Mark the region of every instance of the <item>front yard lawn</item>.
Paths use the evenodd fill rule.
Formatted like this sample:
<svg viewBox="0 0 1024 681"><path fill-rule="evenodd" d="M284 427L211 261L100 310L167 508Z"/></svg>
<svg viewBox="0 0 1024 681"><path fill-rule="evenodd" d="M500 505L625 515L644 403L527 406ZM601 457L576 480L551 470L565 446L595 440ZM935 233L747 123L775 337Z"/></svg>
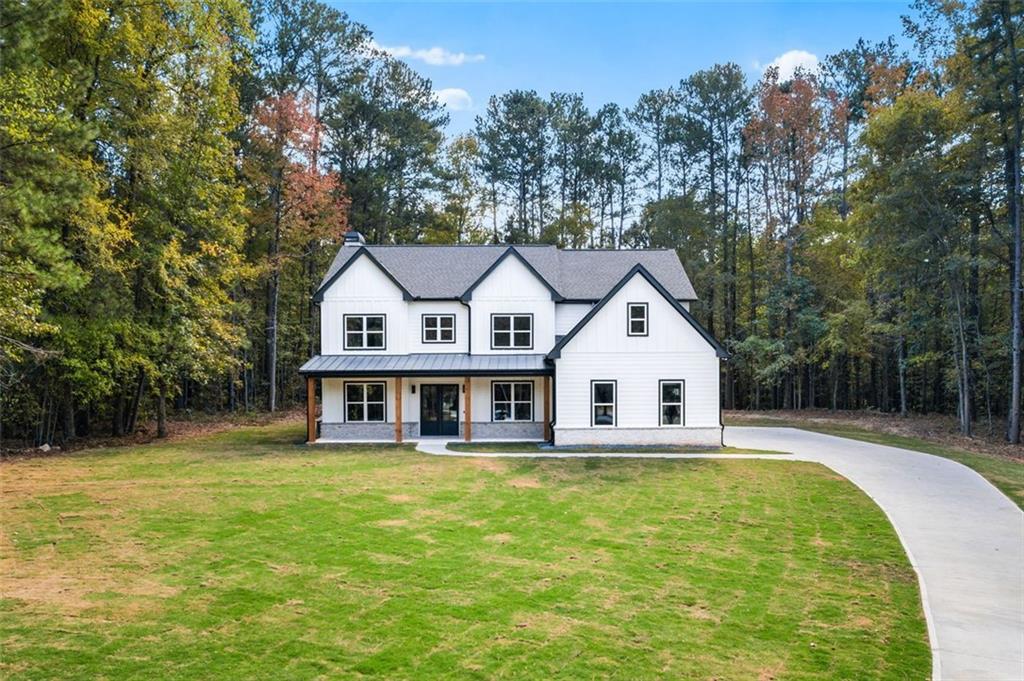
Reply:
<svg viewBox="0 0 1024 681"><path fill-rule="evenodd" d="M13 461L0 465L0 676L7 678L444 678L925 679L930 674L930 655L915 576L884 514L853 485L819 465L786 461L725 460L515 459L429 457L405 448L302 446L300 426L252 428L167 444Z"/></svg>
<svg viewBox="0 0 1024 681"><path fill-rule="evenodd" d="M511 441L507 442L448 442L447 449L458 452L501 453L512 453L535 452L539 454L568 453L574 454L583 453L605 454L610 453L635 453L655 455L665 453L708 454L783 454L787 453L770 450L746 449L730 447L664 446L660 445L642 446L565 446L555 447L543 442L531 441Z"/></svg>

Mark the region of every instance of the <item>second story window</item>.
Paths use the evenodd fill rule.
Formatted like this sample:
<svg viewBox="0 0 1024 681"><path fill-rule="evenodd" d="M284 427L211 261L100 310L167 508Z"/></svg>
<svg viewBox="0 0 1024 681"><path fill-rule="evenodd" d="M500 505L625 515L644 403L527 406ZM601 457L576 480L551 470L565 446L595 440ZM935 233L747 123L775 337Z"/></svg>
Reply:
<svg viewBox="0 0 1024 681"><path fill-rule="evenodd" d="M344 315L345 335L344 346L345 350L385 350L385 315Z"/></svg>
<svg viewBox="0 0 1024 681"><path fill-rule="evenodd" d="M455 319L454 315L423 315L422 320L422 343L455 343Z"/></svg>
<svg viewBox="0 0 1024 681"><path fill-rule="evenodd" d="M627 335L632 336L648 336L648 303L627 303Z"/></svg>
<svg viewBox="0 0 1024 681"><path fill-rule="evenodd" d="M491 349L533 349L533 314L492 314L491 319Z"/></svg>

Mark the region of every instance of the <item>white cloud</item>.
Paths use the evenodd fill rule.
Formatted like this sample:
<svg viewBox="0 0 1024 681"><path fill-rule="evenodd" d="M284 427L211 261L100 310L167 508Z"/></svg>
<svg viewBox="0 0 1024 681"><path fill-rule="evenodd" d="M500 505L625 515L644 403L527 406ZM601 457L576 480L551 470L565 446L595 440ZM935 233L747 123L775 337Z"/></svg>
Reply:
<svg viewBox="0 0 1024 681"><path fill-rule="evenodd" d="M422 49L413 48L407 45L385 46L373 41L372 46L396 58L419 60L432 66L460 66L464 64L479 62L485 60L485 54L469 54L462 52L453 52L438 46Z"/></svg>
<svg viewBox="0 0 1024 681"><path fill-rule="evenodd" d="M778 56L767 64L762 65L755 61L755 67L760 69L762 73L774 66L778 68L780 82L792 79L797 68L801 68L807 71L816 72L819 65L819 59L815 54L802 50L790 50Z"/></svg>
<svg viewBox="0 0 1024 681"><path fill-rule="evenodd" d="M471 98L468 92L461 88L444 88L434 92L436 99L452 111L464 111L472 109L473 103Z"/></svg>

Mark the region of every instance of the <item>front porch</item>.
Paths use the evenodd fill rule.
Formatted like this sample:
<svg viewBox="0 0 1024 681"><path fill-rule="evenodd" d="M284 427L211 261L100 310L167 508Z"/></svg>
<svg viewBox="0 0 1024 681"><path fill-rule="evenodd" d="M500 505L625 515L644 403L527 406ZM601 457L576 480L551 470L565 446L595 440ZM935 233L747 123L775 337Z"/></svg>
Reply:
<svg viewBox="0 0 1024 681"><path fill-rule="evenodd" d="M307 442L402 442L434 438L467 441L552 440L553 403L553 369L545 363L543 355L503 355L473 356L453 354L385 356L318 356L306 363L300 371L307 380ZM317 402L318 383L322 406L318 417Z"/></svg>

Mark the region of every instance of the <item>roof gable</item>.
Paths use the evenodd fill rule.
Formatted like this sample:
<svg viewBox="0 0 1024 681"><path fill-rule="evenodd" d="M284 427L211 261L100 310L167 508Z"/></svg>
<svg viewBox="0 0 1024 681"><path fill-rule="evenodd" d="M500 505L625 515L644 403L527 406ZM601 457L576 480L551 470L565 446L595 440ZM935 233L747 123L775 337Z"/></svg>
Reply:
<svg viewBox="0 0 1024 681"><path fill-rule="evenodd" d="M495 260L460 296L460 300L465 301L471 300L473 291L494 272L503 261L508 257L513 256L521 262L531 274L539 280L549 291L553 300L558 301L562 300L563 298L547 279L545 279L529 261L521 255L515 247L509 246L502 255Z"/></svg>
<svg viewBox="0 0 1024 681"><path fill-rule="evenodd" d="M566 334L560 338L547 356L550 359L560 358L562 350L616 295L634 276L640 275L667 301L669 305L687 321L715 350L719 358L728 359L729 354L726 350L672 295L665 287L640 264L637 264Z"/></svg>
<svg viewBox="0 0 1024 681"><path fill-rule="evenodd" d="M322 302L325 294L332 284L336 281L361 257L366 257L400 289L405 300L411 300L415 298L404 285L386 268L377 259L365 246L361 246L343 265L327 277L312 297L314 302Z"/></svg>

